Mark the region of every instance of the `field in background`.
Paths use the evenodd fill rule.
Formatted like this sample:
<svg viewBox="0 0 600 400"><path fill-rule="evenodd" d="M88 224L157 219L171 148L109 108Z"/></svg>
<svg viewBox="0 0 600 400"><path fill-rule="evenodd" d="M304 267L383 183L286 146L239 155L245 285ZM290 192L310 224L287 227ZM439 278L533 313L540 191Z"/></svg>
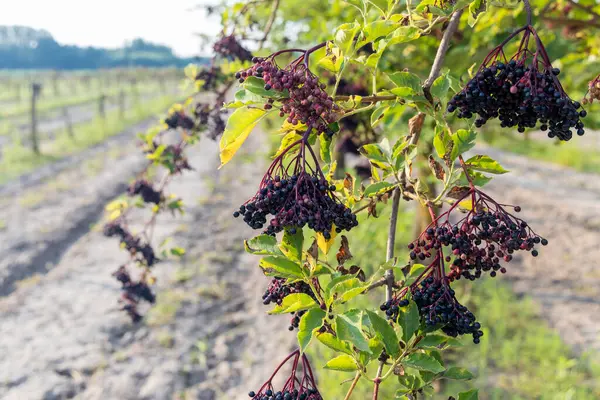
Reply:
<svg viewBox="0 0 600 400"><path fill-rule="evenodd" d="M180 87L181 70L174 68L154 69L142 68L89 71L22 71L0 72L0 183L10 180L49 162L55 161L99 143L138 123L165 111L171 104L180 100L184 94Z"/></svg>

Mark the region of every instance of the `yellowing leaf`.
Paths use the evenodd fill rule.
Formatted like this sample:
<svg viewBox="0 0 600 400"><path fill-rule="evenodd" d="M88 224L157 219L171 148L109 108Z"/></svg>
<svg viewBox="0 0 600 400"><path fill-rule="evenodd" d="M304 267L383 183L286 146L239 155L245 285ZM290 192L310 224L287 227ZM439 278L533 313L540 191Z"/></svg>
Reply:
<svg viewBox="0 0 600 400"><path fill-rule="evenodd" d="M220 142L220 149L221 167L228 163L250 134L252 130L267 113L264 109L252 108L243 107L235 110L233 114L229 118Z"/></svg>
<svg viewBox="0 0 600 400"><path fill-rule="evenodd" d="M324 254L328 254L329 251L334 242L335 237L337 236L337 232L335 230L335 226L334 224L330 233L330 238L329 240L325 239L325 238L321 232L317 232L317 243L320 249Z"/></svg>

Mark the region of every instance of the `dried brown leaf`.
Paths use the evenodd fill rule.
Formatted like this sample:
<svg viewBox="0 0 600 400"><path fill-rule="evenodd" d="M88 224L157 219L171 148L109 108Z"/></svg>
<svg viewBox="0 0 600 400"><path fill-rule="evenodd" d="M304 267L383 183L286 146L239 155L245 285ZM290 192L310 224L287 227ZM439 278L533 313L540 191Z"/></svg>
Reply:
<svg viewBox="0 0 600 400"><path fill-rule="evenodd" d="M472 189L468 186L454 186L447 194L447 196L451 198L459 200L463 198L467 195L468 195L471 190Z"/></svg>
<svg viewBox="0 0 600 400"><path fill-rule="evenodd" d="M438 180L443 181L445 180L445 171L442 166L439 162L437 162L431 154L429 157L429 164L430 168Z"/></svg>
<svg viewBox="0 0 600 400"><path fill-rule="evenodd" d="M342 235L341 238L341 244L337 254L336 253L336 258L338 262L339 265L344 265L345 261L351 259L352 255L349 248L348 238L344 235Z"/></svg>

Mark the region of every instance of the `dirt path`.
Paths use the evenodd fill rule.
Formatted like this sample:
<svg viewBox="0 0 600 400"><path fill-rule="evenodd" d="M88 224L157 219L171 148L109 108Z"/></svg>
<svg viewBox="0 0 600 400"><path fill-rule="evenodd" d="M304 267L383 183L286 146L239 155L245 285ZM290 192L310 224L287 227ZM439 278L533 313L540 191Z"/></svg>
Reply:
<svg viewBox="0 0 600 400"><path fill-rule="evenodd" d="M151 399L199 399L242 398L272 368L271 355L279 356L291 350L296 336L287 331L287 318L268 317L261 302L261 291L266 282L256 266L257 259L243 252L242 239L254 234L231 218L231 211L253 193L264 155L257 153L260 139L254 135L245 146L237 161L217 172L216 144L207 140L195 147L190 163L197 169L172 183L172 192L181 196L189 207L186 216L176 218L167 217L159 221L156 232L157 244L166 236L174 236L173 242L188 248L183 262L165 262L157 264L158 302L142 325L134 326L117 310L118 286L110 274L124 260L125 254L117 250L119 244L105 238L95 229L69 245L49 272L30 282L21 282L17 289L0 301L0 397L4 399ZM127 182L121 163L115 166L113 179Z"/></svg>
<svg viewBox="0 0 600 400"><path fill-rule="evenodd" d="M541 235L549 240L549 245L540 250L540 255L535 258L528 256L520 258L521 266L513 262L504 278L510 279L517 293L531 296L540 305L542 314L559 333L565 342L572 346L576 352L600 351L600 265L600 179L599 175L579 173L573 170L485 147L477 153L488 154L512 172L497 177L483 189L500 202L520 205L523 209L521 216Z"/></svg>

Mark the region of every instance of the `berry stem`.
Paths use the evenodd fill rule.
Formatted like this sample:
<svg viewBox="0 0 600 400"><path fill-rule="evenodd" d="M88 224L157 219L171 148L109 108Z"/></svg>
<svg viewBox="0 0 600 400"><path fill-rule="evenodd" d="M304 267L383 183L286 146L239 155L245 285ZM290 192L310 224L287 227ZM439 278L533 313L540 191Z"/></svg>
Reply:
<svg viewBox="0 0 600 400"><path fill-rule="evenodd" d="M260 41L259 44L259 49L260 51L263 47L269 35L274 23L276 17L280 2L280 0L274 0L274 2L270 16L265 28L263 36Z"/></svg>
<svg viewBox="0 0 600 400"><path fill-rule="evenodd" d="M522 0L524 4L525 9L527 14L527 25L530 26L532 25L532 9L529 0Z"/></svg>
<svg viewBox="0 0 600 400"><path fill-rule="evenodd" d="M357 372L355 377L349 389L349 390L344 398L344 400L349 400L359 380L361 376L360 372Z"/></svg>
<svg viewBox="0 0 600 400"><path fill-rule="evenodd" d="M470 187L474 190L474 184L473 184L471 176L470 176L465 162L462 156L463 155L459 155L458 158L461 166L464 172L466 178L469 183Z"/></svg>

